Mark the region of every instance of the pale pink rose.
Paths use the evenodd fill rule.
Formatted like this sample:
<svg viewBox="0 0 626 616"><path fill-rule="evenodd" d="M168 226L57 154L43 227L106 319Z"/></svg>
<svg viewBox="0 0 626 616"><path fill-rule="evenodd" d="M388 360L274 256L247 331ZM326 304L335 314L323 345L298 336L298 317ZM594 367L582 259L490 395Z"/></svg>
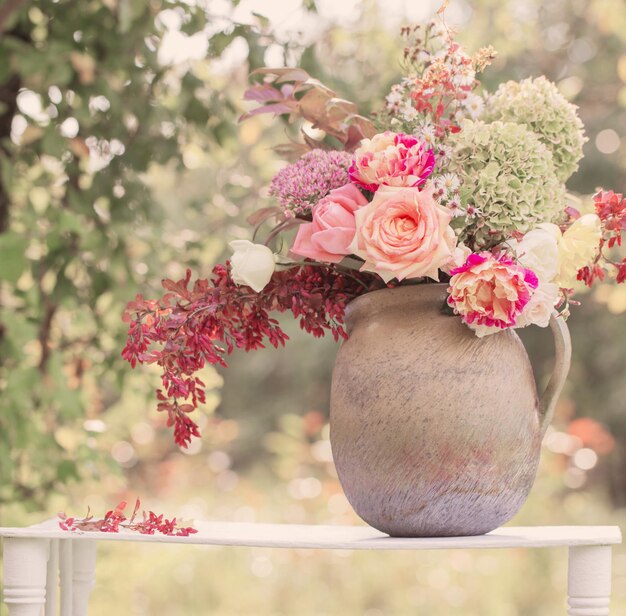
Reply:
<svg viewBox="0 0 626 616"><path fill-rule="evenodd" d="M464 265L450 272L452 276L448 290L448 303L467 325L480 337L517 325L517 319L529 302L538 284L537 276L532 271L521 266L506 256L496 257L488 252L472 253Z"/></svg>
<svg viewBox="0 0 626 616"><path fill-rule="evenodd" d="M364 139L354 153L354 159L349 171L351 180L367 190L374 192L382 185L400 187L421 187L433 171L435 160L433 152L425 142L421 141L414 136L388 131L376 135L371 139Z"/></svg>
<svg viewBox="0 0 626 616"><path fill-rule="evenodd" d="M536 325L540 327L548 327L550 318L554 311L560 296L560 290L558 285L554 283L544 282L540 279L538 286L533 293L530 300L516 320L516 327L521 328L530 325Z"/></svg>
<svg viewBox="0 0 626 616"><path fill-rule="evenodd" d="M450 274L451 270L458 268L464 265L467 259L472 251L463 243L459 243L454 249L450 260L444 265L440 268L445 274Z"/></svg>
<svg viewBox="0 0 626 616"><path fill-rule="evenodd" d="M394 278L398 279L428 277L438 281L438 269L450 260L456 244L456 237L449 224L452 214L433 199L432 187L422 191L417 188L380 187L370 203L356 212L356 233L349 250L366 261L360 270L377 273L386 283Z"/></svg>
<svg viewBox="0 0 626 616"><path fill-rule="evenodd" d="M336 263L340 261L351 252L349 246L355 234L355 213L358 209L367 204L367 200L354 184L348 184L332 191L312 208L312 222L300 225L291 251L298 255L319 261Z"/></svg>

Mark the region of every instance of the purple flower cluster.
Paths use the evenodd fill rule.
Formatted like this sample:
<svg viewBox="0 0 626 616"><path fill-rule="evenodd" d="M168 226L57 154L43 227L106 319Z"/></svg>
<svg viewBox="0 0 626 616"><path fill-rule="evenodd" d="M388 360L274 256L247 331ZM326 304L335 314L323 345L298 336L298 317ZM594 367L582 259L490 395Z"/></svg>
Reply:
<svg viewBox="0 0 626 616"><path fill-rule="evenodd" d="M320 149L313 149L298 160L279 171L272 181L270 189L270 195L276 197L287 215L296 216L307 216L315 205L332 190L343 186L349 182L348 169L352 162L352 155L342 151L328 151Z"/></svg>

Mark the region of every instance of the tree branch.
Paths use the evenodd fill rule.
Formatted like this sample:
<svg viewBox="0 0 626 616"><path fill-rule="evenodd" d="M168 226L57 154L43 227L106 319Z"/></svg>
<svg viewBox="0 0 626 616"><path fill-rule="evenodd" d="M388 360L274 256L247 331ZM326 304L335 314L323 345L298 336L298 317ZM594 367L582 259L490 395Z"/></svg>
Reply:
<svg viewBox="0 0 626 616"><path fill-rule="evenodd" d="M45 375L51 352L50 339L52 323L58 306L47 299L49 298L44 298L44 313L40 328L38 337L41 348L41 354L38 366L39 371Z"/></svg>

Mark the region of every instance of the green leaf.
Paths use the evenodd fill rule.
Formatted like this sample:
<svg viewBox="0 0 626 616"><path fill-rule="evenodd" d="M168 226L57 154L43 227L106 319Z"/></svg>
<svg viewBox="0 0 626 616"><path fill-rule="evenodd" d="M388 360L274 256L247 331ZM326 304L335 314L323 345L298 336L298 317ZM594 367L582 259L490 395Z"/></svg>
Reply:
<svg viewBox="0 0 626 616"><path fill-rule="evenodd" d="M187 120L196 124L205 124L208 120L210 113L208 109L203 104L203 103L196 98L192 98L187 106L185 113Z"/></svg>
<svg viewBox="0 0 626 616"><path fill-rule="evenodd" d="M74 298L76 294L75 287L62 271L58 274L56 283L51 295L51 299L56 302L68 306L69 304L69 298Z"/></svg>
<svg viewBox="0 0 626 616"><path fill-rule="evenodd" d="M81 477L78 472L77 466L75 462L70 460L61 460L57 465L56 474L60 482L65 482L69 480L77 480Z"/></svg>
<svg viewBox="0 0 626 616"><path fill-rule="evenodd" d="M213 36L210 40L210 45L209 49L212 56L220 56L232 41L234 37L234 32L228 34L221 32Z"/></svg>
<svg viewBox="0 0 626 616"><path fill-rule="evenodd" d="M59 159L67 148L67 142L65 138L59 134L54 126L50 126L46 131L41 142L43 151L47 154Z"/></svg>
<svg viewBox="0 0 626 616"><path fill-rule="evenodd" d="M2 350L5 359L10 355L16 359L21 359L24 355L24 346L37 335L37 328L34 323L28 320L22 315L18 313L9 312L7 308L0 313L0 320L8 325L2 341L4 346ZM18 374L31 374L29 372Z"/></svg>
<svg viewBox="0 0 626 616"><path fill-rule="evenodd" d="M24 368L12 371L11 378L5 391L6 396L13 404L15 408L19 409L26 402L25 392L34 391L41 386L41 375L37 369L33 367ZM13 405L7 405L8 408ZM13 426L16 428L19 426Z"/></svg>
<svg viewBox="0 0 626 616"><path fill-rule="evenodd" d="M9 478L12 474L14 466L13 461L10 454L10 446L6 446L2 443L0 443L0 476L4 478Z"/></svg>
<svg viewBox="0 0 626 616"><path fill-rule="evenodd" d="M72 212L67 210L64 210L59 213L58 227L60 231L82 233L86 231L86 227L81 217Z"/></svg>
<svg viewBox="0 0 626 616"><path fill-rule="evenodd" d="M64 86L70 83L72 80L74 73L70 64L58 62L49 66L50 68L46 75L46 85Z"/></svg>
<svg viewBox="0 0 626 616"><path fill-rule="evenodd" d="M29 242L27 238L21 236L14 233L5 233L0 235L0 279L5 280L13 284L15 284L29 264L24 254Z"/></svg>

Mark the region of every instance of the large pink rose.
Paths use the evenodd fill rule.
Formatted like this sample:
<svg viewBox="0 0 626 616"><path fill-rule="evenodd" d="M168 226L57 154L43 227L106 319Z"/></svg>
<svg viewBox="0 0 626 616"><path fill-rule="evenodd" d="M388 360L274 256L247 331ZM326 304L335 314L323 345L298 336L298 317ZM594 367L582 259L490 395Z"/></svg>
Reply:
<svg viewBox="0 0 626 616"><path fill-rule="evenodd" d="M387 131L376 135L371 139L364 139L354 154L354 159L349 171L351 180L367 190L374 192L382 185L401 187L421 187L433 171L435 160L433 152L425 143L410 135Z"/></svg>
<svg viewBox="0 0 626 616"><path fill-rule="evenodd" d="M387 282L394 278L398 279L428 277L438 281L438 269L451 260L456 243L456 237L449 224L451 217L450 212L438 204L433 197L432 188L421 191L416 187L408 188L381 187L376 193L371 203L356 212L356 234L350 248L351 252L366 260L361 270L375 272Z"/></svg>
<svg viewBox="0 0 626 616"><path fill-rule="evenodd" d="M532 270L523 267L506 256L496 257L488 252L472 253L463 266L451 271L448 303L467 325L474 330L479 337L494 333L502 329L516 326L519 317L531 299L538 285L538 279Z"/></svg>
<svg viewBox="0 0 626 616"><path fill-rule="evenodd" d="M355 185L348 184L332 191L312 208L313 222L300 225L291 251L298 255L320 261L334 263L341 261L346 255L350 253L349 246L355 234L355 211L367 204L367 200Z"/></svg>

